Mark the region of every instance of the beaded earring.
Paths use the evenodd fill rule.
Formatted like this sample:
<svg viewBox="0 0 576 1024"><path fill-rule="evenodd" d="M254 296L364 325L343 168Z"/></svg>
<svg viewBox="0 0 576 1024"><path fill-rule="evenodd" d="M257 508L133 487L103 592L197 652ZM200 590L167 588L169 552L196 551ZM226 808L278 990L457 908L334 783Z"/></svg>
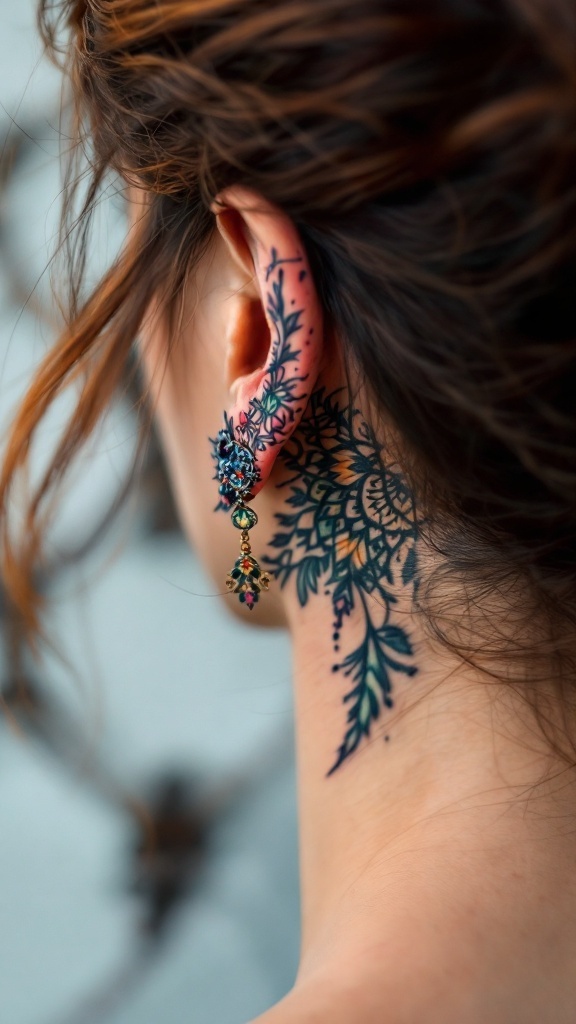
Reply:
<svg viewBox="0 0 576 1024"><path fill-rule="evenodd" d="M258 601L260 592L268 589L271 578L269 572L263 572L251 552L249 532L258 522L257 514L246 503L251 500L250 490L259 477L254 453L249 445L235 440L229 430L225 428L219 431L215 444L215 453L217 464L217 475L221 503L231 509L231 520L234 526L241 531L240 554L225 581L226 586L230 592L238 594L240 602L251 610Z"/></svg>

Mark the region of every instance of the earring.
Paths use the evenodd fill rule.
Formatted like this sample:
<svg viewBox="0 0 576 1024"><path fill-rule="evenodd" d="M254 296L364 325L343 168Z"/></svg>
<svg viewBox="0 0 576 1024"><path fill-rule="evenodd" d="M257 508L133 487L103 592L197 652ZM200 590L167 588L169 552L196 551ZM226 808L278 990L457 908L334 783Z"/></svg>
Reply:
<svg viewBox="0 0 576 1024"><path fill-rule="evenodd" d="M271 577L269 573L263 572L251 552L249 532L258 522L257 514L245 503L251 500L250 488L257 482L259 476L254 453L249 445L235 440L230 429L221 429L215 443L215 455L217 463L217 478L219 482L219 492L222 504L231 509L231 520L234 526L241 531L240 554L225 581L226 586L230 592L238 594L240 601L251 611L258 600L260 592L268 589Z"/></svg>

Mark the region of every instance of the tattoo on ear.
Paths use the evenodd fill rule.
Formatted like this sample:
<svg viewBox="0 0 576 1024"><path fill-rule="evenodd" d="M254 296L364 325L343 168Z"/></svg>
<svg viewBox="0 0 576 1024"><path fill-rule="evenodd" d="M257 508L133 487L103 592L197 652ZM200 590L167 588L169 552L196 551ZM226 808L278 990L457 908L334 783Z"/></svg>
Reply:
<svg viewBox="0 0 576 1024"><path fill-rule="evenodd" d="M240 412L237 423L224 412L224 427L216 439L211 439L215 459L218 467L218 447L223 442L245 446L255 453L282 442L290 430L295 418L306 406L309 395L304 384L308 375L298 373L298 364L301 359L304 341L294 338L301 330L302 308L289 309L285 295L286 282L283 264L302 263L302 256L280 258L276 249L271 248L270 263L264 268L266 281L269 285L266 297L266 310L273 332L270 355L260 394L250 399L247 410ZM220 488L221 500L216 508L228 508L235 498L235 493L226 494L225 486ZM251 485L259 480L258 468L254 466Z"/></svg>
<svg viewBox="0 0 576 1024"><path fill-rule="evenodd" d="M326 396L323 388L313 393L306 414L281 453L290 477L278 485L289 490L286 501L291 511L276 514L281 528L270 541L277 553L264 559L283 587L294 578L299 602L302 607L321 590L330 596L334 615L332 639L335 653L333 672L342 674L350 684L342 700L348 707L345 733L328 774L332 774L370 734L372 726L383 710L393 707L393 677L400 675L414 677L413 646L406 630L391 620L400 587L409 587L413 593L417 585L416 522L413 498L398 467L382 464L382 448L358 410L340 405L340 390ZM346 623L354 607L360 609L363 626L362 642L346 653L342 652ZM369 594L377 600L368 602Z"/></svg>
<svg viewBox="0 0 576 1024"><path fill-rule="evenodd" d="M267 283L270 276L278 266L282 264L303 262L301 256L291 257L286 257L282 258L280 257L276 248L272 247L270 251L270 261L265 270L265 278Z"/></svg>

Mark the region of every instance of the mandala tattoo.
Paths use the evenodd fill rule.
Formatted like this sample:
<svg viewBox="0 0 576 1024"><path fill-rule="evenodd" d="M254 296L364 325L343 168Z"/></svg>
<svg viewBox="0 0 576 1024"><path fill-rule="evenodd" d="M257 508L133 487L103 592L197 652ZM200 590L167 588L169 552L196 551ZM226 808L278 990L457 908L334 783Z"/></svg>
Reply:
<svg viewBox="0 0 576 1024"><path fill-rule="evenodd" d="M266 308L274 336L262 390L238 416L238 421L224 414L224 427L212 441L220 498L217 508L232 510L232 522L243 531L244 549L227 582L251 609L267 577L250 555L247 532L258 518L245 504L260 477L256 454L270 446L283 445L281 455L289 475L279 486L290 490L285 500L290 510L277 515L280 528L269 545L274 552L264 559L282 586L295 579L297 597L302 608L322 589L331 600L334 615L332 639L337 658L331 669L347 678L350 686L342 699L348 711L344 736L328 774L332 774L371 733L372 727L384 709L393 707L393 680L398 676L413 677L416 671L411 640L406 630L391 620L401 587L417 588L416 523L413 498L398 467L383 465L382 448L358 410L341 403L342 390L327 394L323 388L310 396L299 363L309 337L303 338L302 309L285 299L285 265L302 263L302 256L282 256L272 247L268 264L262 268L267 285ZM353 609L360 609L363 632L360 644L342 656L340 652L342 634ZM291 433L296 416L306 410L296 432ZM301 282L308 273L302 266L297 277Z"/></svg>
<svg viewBox="0 0 576 1024"><path fill-rule="evenodd" d="M412 641L404 628L392 621L392 612L402 587L409 587L412 594L417 584L416 525L413 498L398 467L383 465L381 447L358 410L340 405L341 390L327 396L323 388L312 395L305 417L282 451L282 457L290 476L278 486L289 490L286 501L291 510L276 515L281 529L272 537L271 546L277 553L264 559L282 586L294 579L299 602L302 607L321 590L330 596L334 615L332 640L337 657L331 671L344 675L350 685L342 700L348 709L344 737L328 775L332 774L370 733L382 710L393 707L393 679L397 676L415 676ZM360 644L343 656L340 651L342 634L347 619L356 607L362 612L363 634Z"/></svg>
<svg viewBox="0 0 576 1024"><path fill-rule="evenodd" d="M290 431L295 418L305 407L309 396L305 384L308 374L299 374L297 365L301 357L304 340L295 341L295 337L302 329L301 318L303 309L288 309L284 293L285 285L284 263L302 263L302 256L280 258L274 247L270 254L270 262L265 269L265 278L269 286L266 298L267 313L274 332L266 374L260 395L251 399L247 410L240 412L237 423L224 412L224 427L215 439L211 439L216 466L216 477L220 482L220 501L217 507L227 509L243 496L249 497L250 488L260 479L255 454L282 442Z"/></svg>

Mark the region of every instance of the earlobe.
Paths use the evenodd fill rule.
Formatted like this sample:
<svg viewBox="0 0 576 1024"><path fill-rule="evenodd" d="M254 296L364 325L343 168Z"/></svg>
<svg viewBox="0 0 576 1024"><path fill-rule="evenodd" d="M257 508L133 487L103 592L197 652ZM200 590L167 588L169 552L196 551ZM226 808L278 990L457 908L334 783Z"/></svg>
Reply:
<svg viewBox="0 0 576 1024"><path fill-rule="evenodd" d="M232 405L225 413L225 427L228 434L254 452L256 468L249 492L254 496L265 483L283 446L298 425L316 383L321 360L323 339L321 310L303 245L294 224L279 210L243 189L230 189L219 198L215 211L220 219L219 228L234 258L254 280L255 300L247 305L235 328L240 333L233 340L229 369L231 377L237 370L237 376L231 380Z"/></svg>

